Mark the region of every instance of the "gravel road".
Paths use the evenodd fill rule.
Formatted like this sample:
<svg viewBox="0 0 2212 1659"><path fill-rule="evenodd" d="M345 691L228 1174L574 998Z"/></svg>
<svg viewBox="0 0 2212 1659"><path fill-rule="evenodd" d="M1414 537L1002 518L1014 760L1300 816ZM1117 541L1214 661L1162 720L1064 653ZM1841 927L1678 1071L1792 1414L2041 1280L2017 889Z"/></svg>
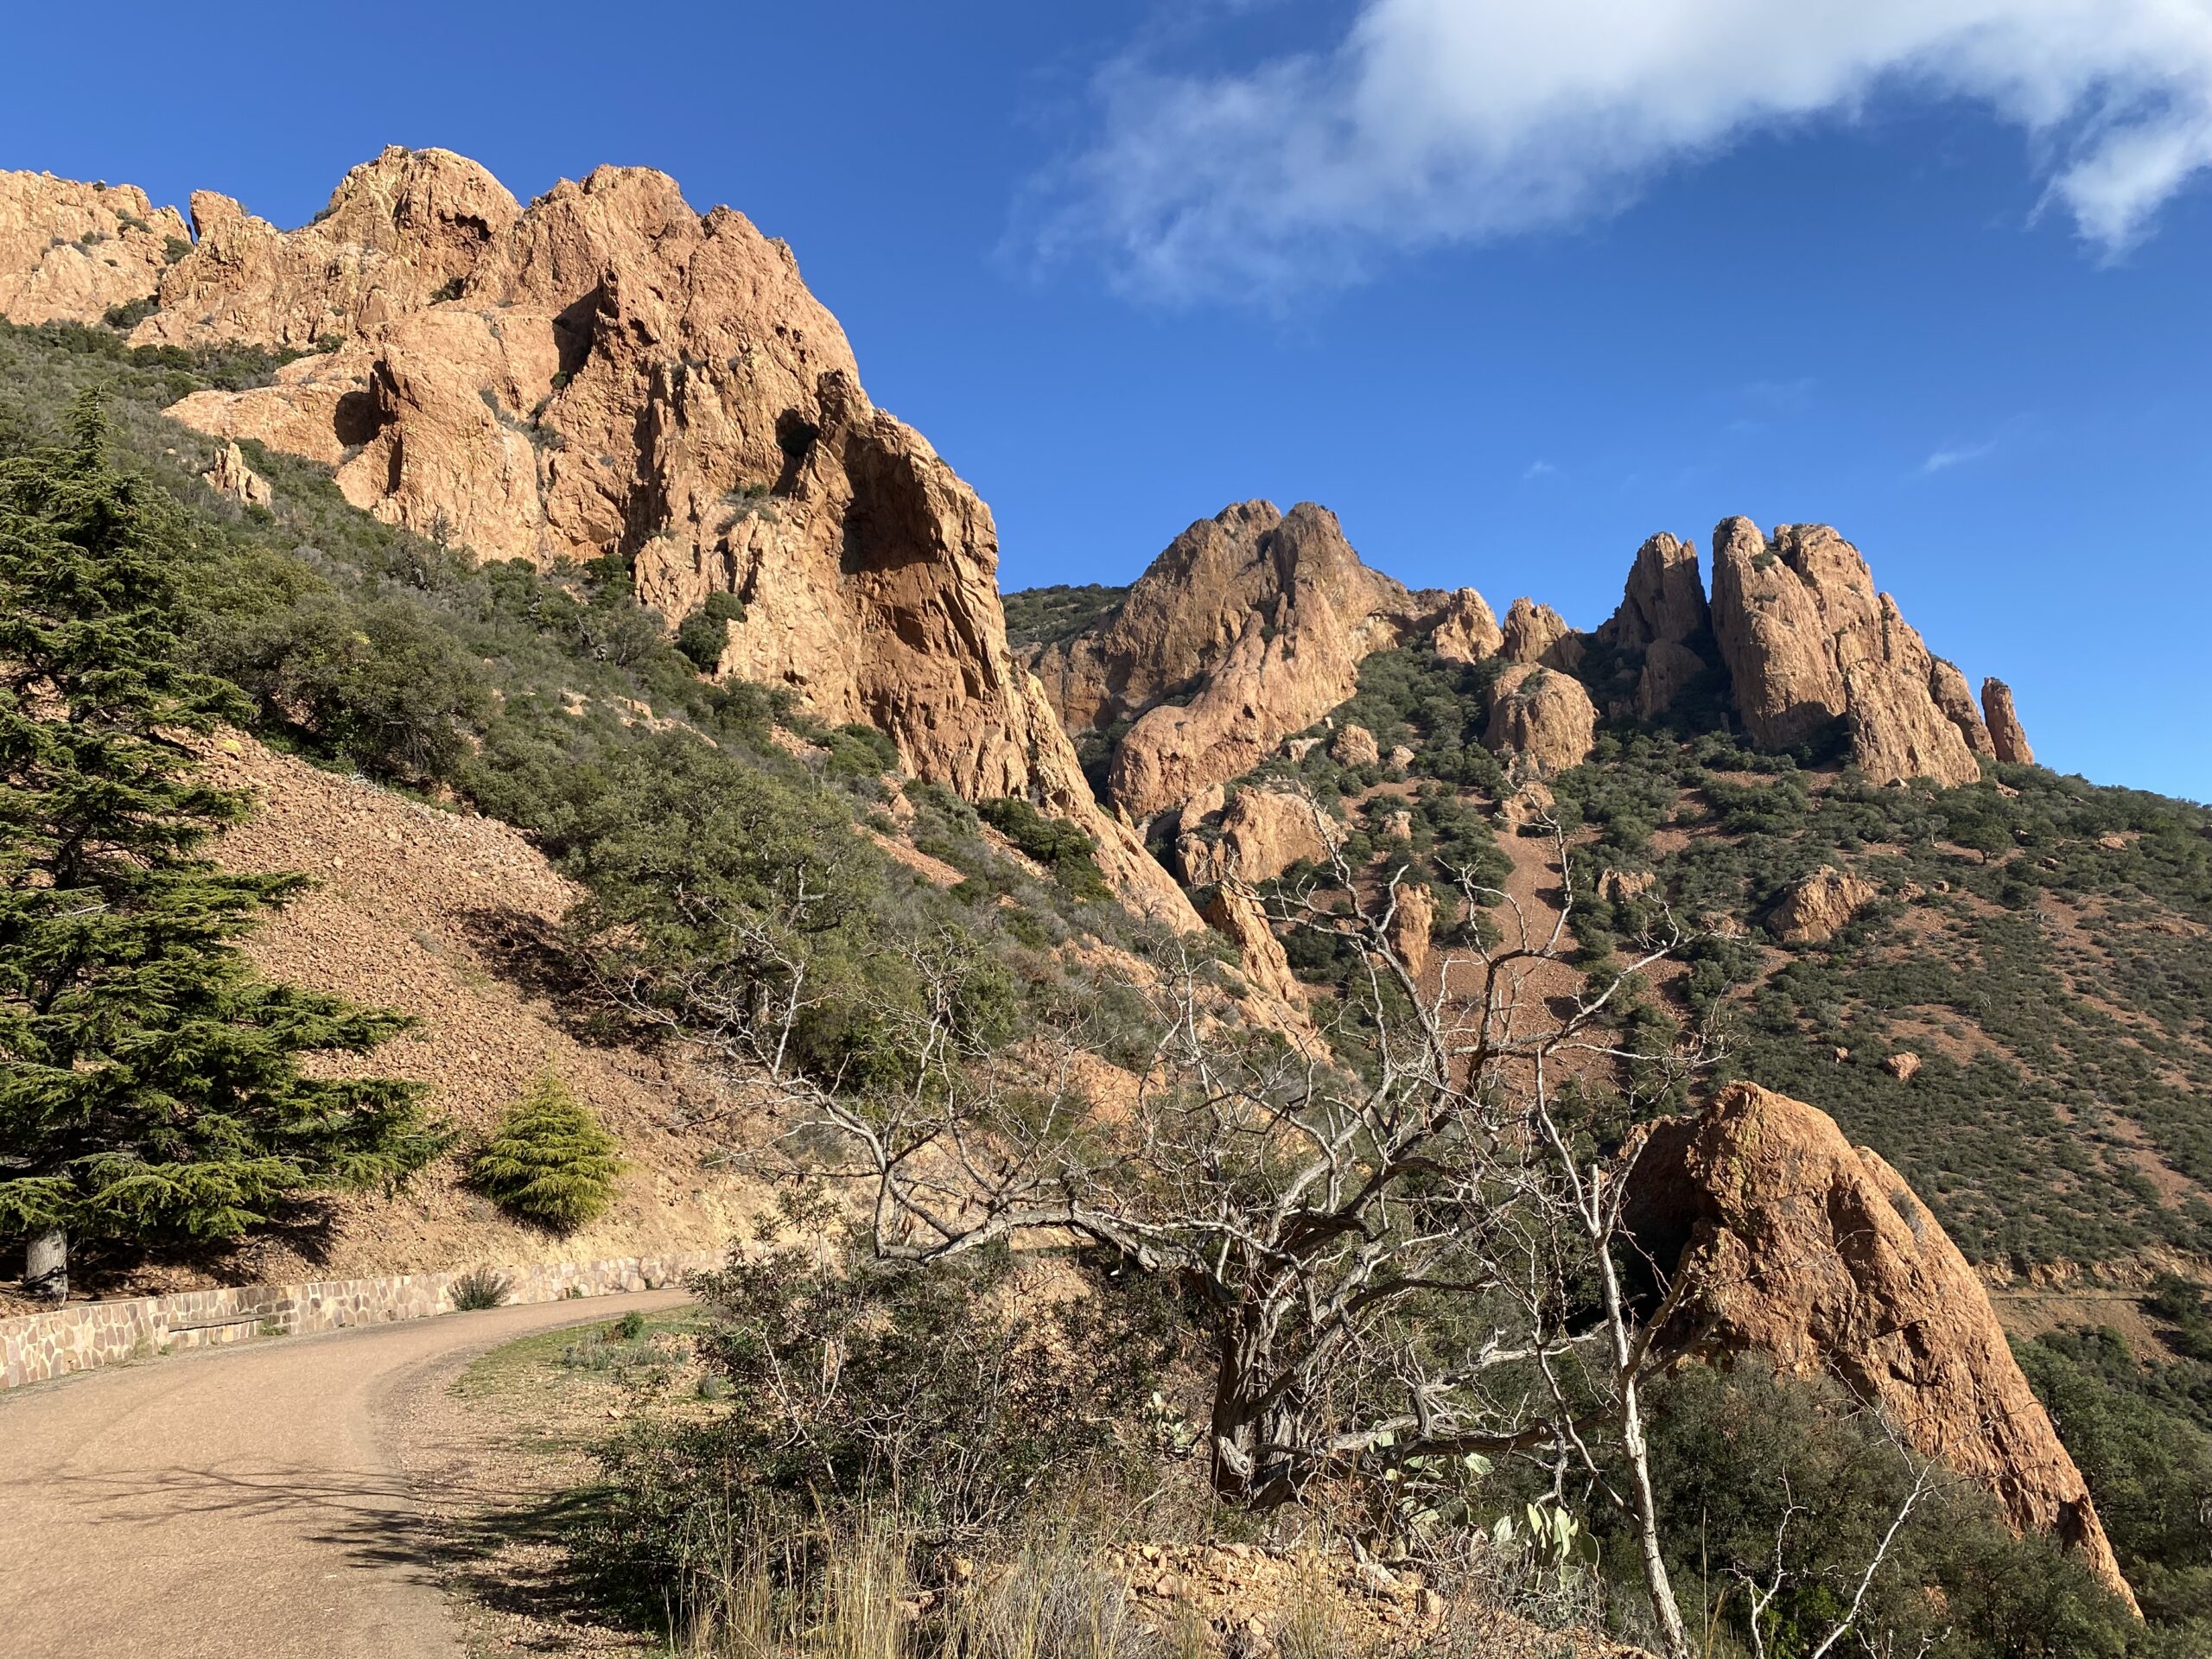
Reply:
<svg viewBox="0 0 2212 1659"><path fill-rule="evenodd" d="M391 1424L413 1395L446 1384L475 1355L533 1332L683 1304L686 1294L672 1291L504 1308L296 1338L269 1338L87 1373L0 1395L0 1643L9 1654L77 1659L465 1659L395 1447Z"/></svg>

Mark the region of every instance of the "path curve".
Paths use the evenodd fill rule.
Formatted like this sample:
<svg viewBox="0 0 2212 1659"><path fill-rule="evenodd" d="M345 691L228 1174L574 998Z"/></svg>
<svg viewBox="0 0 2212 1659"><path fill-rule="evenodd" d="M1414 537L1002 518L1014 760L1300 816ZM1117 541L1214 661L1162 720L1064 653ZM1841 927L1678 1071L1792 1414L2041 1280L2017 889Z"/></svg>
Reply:
<svg viewBox="0 0 2212 1659"><path fill-rule="evenodd" d="M451 1376L474 1356L533 1332L683 1304L684 1292L665 1291L525 1306L244 1344L86 1373L0 1395L0 1617L10 1652L81 1659L465 1659L388 1427L409 1397Z"/></svg>

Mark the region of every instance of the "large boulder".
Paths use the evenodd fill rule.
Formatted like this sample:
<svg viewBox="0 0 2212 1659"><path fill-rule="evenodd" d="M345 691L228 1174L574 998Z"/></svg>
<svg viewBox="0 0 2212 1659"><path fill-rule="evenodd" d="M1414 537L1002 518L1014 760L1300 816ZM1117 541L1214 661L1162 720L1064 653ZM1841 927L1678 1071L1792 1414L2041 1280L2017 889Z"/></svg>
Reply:
<svg viewBox="0 0 2212 1659"><path fill-rule="evenodd" d="M26 171L0 171L0 316L22 326L59 321L88 325L100 322L111 308L151 298L159 286L170 254L186 243L186 224L174 207L153 208L143 191L136 187L85 183Z"/></svg>
<svg viewBox="0 0 2212 1659"><path fill-rule="evenodd" d="M1249 888L1238 884L1225 884L1215 889L1206 901L1204 919L1236 946L1247 982L1257 995L1276 1004L1294 1009L1303 1004L1306 993L1292 971L1283 945L1270 925L1262 906Z"/></svg>
<svg viewBox="0 0 2212 1659"><path fill-rule="evenodd" d="M1520 771L1540 777L1554 777L1586 760L1594 745L1597 712L1585 688L1571 676L1534 663L1521 663L1505 670L1495 683L1485 742L1493 751L1513 760Z"/></svg>
<svg viewBox="0 0 2212 1659"><path fill-rule="evenodd" d="M1880 890L1868 881L1825 865L1789 889L1767 918L1770 930L1781 943L1795 944L1825 943L1848 924L1858 912L1878 896Z"/></svg>
<svg viewBox="0 0 2212 1659"><path fill-rule="evenodd" d="M1192 828L1179 839L1179 855L1185 878L1194 887L1206 886L1235 877L1249 884L1270 880L1299 862L1325 863L1344 835L1344 826L1308 796L1284 788L1243 788L1223 812L1216 837L1209 838Z"/></svg>
<svg viewBox="0 0 2212 1659"><path fill-rule="evenodd" d="M1876 783L1902 782L1923 776L1946 786L1974 782L1980 771L1964 734L1939 708L1933 685L1935 659L1888 594L1876 593L1868 564L1857 549L1826 525L1783 525L1770 541L1748 518L1726 519L1713 532L1713 629L1729 672L1738 713L1755 745L1783 749L1808 741L1837 720L1849 719L1854 760Z"/></svg>
<svg viewBox="0 0 2212 1659"><path fill-rule="evenodd" d="M2082 1478L2015 1362L1980 1278L1897 1173L1870 1148L1853 1147L1832 1120L1815 1108L1744 1082L1728 1086L1703 1114L1662 1120L1647 1130L1637 1150L1624 1219L1627 1231L1669 1281L1688 1277L1688 1288L1666 1338L1695 1345L1712 1354L1760 1353L1787 1375L1833 1375L1889 1418L1919 1452L1980 1483L1995 1496L2016 1529L2056 1536L2114 1591L2133 1604Z"/></svg>

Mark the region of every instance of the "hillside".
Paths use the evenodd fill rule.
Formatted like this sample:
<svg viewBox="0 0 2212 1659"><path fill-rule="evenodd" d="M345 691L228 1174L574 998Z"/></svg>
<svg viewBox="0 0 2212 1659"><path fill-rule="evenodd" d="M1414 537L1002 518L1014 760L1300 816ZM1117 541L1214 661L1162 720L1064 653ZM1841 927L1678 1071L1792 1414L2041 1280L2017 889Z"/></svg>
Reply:
<svg viewBox="0 0 2212 1659"><path fill-rule="evenodd" d="M678 1397L658 1363L578 1548L661 1618L737 1563L730 1492L780 1526L814 1528L893 1458L917 1459L932 1573L1052 1519L1056 1479L1281 1549L1344 1523L1415 1576L1374 1580L1420 1612L1427 1535L1452 1515L1481 1586L1680 1653L1658 1611L1721 1549L1732 1573L1781 1572L1795 1490L1847 1484L1848 1512L1793 1556L1792 1631L1812 1632L1899 1504L1903 1557L1878 1599L1885 1639L1995 1657L2044 1625L2096 1653L2174 1654L2212 1624L2212 1587L2142 1448L2210 1497L2212 1229L2212 813L2038 768L2012 691L1937 657L1835 529L1722 520L1710 550L1662 533L1637 550L1614 616L1585 632L1537 600L1411 588L1367 565L1325 506L1245 501L1191 524L1133 583L999 594L990 512L920 435L868 403L849 346L782 244L645 168L602 168L525 205L465 157L393 148L346 175L316 221L286 232L203 191L186 240L136 192L0 175L0 459L60 453L64 432L99 431L98 461L174 534L184 597L171 646L245 699L203 764L259 803L213 850L224 868L314 877L250 944L266 975L416 1017L359 1069L418 1081L453 1147L395 1191L301 1202L243 1244L118 1236L82 1258L90 1288L751 1243L702 1292L706 1333ZM613 1209L568 1237L507 1218L462 1179L502 1109L550 1071L615 1132L628 1166ZM2139 1348L2084 1334L2058 1294L2120 1296ZM1206 1652L1287 1655L1290 1643L1220 1616Z"/></svg>

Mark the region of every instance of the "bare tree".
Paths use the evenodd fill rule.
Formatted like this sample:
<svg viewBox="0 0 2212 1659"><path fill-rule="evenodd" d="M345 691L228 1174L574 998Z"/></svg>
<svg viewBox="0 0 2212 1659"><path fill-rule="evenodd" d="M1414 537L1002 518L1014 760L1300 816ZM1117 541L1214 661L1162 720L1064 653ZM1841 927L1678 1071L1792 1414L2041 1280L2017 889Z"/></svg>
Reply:
<svg viewBox="0 0 2212 1659"><path fill-rule="evenodd" d="M1621 1218L1634 1152L1606 1149L1587 1132L1587 1103L1631 1069L1662 1088L1709 1057L1694 1037L1661 1054L1631 1051L1617 1031L1637 977L1687 942L1664 911L1625 967L1590 979L1570 967L1576 893L1566 835L1548 825L1563 889L1548 918L1461 872L1454 879L1469 914L1500 912L1505 937L1442 953L1418 976L1395 944L1402 870L1371 883L1338 855L1325 880L1272 898L1278 924L1341 935L1359 965L1327 1017L1331 1033L1263 1032L1230 1020L1216 963L1196 950L1169 962L1155 990L1165 1033L1132 1103L1102 1109L1078 1087L1077 1033L1018 1080L984 1055L963 1053L946 991L933 987L910 1040L927 1062L897 1098L815 1090L798 1135L833 1147L829 1173L861 1178L872 1191L874 1243L882 1255L927 1262L1028 1233L1089 1242L1179 1286L1201 1310L1214 1377L1204 1437L1213 1487L1223 1497L1262 1510L1296 1501L1320 1481L1472 1454L1534 1456L1620 1508L1637 1535L1655 1616L1670 1656L1691 1652L1662 1555L1647 1457L1641 1389L1683 1286L1640 1309L1625 1272ZM773 1020L752 1045L755 1059L772 1060Z"/></svg>

